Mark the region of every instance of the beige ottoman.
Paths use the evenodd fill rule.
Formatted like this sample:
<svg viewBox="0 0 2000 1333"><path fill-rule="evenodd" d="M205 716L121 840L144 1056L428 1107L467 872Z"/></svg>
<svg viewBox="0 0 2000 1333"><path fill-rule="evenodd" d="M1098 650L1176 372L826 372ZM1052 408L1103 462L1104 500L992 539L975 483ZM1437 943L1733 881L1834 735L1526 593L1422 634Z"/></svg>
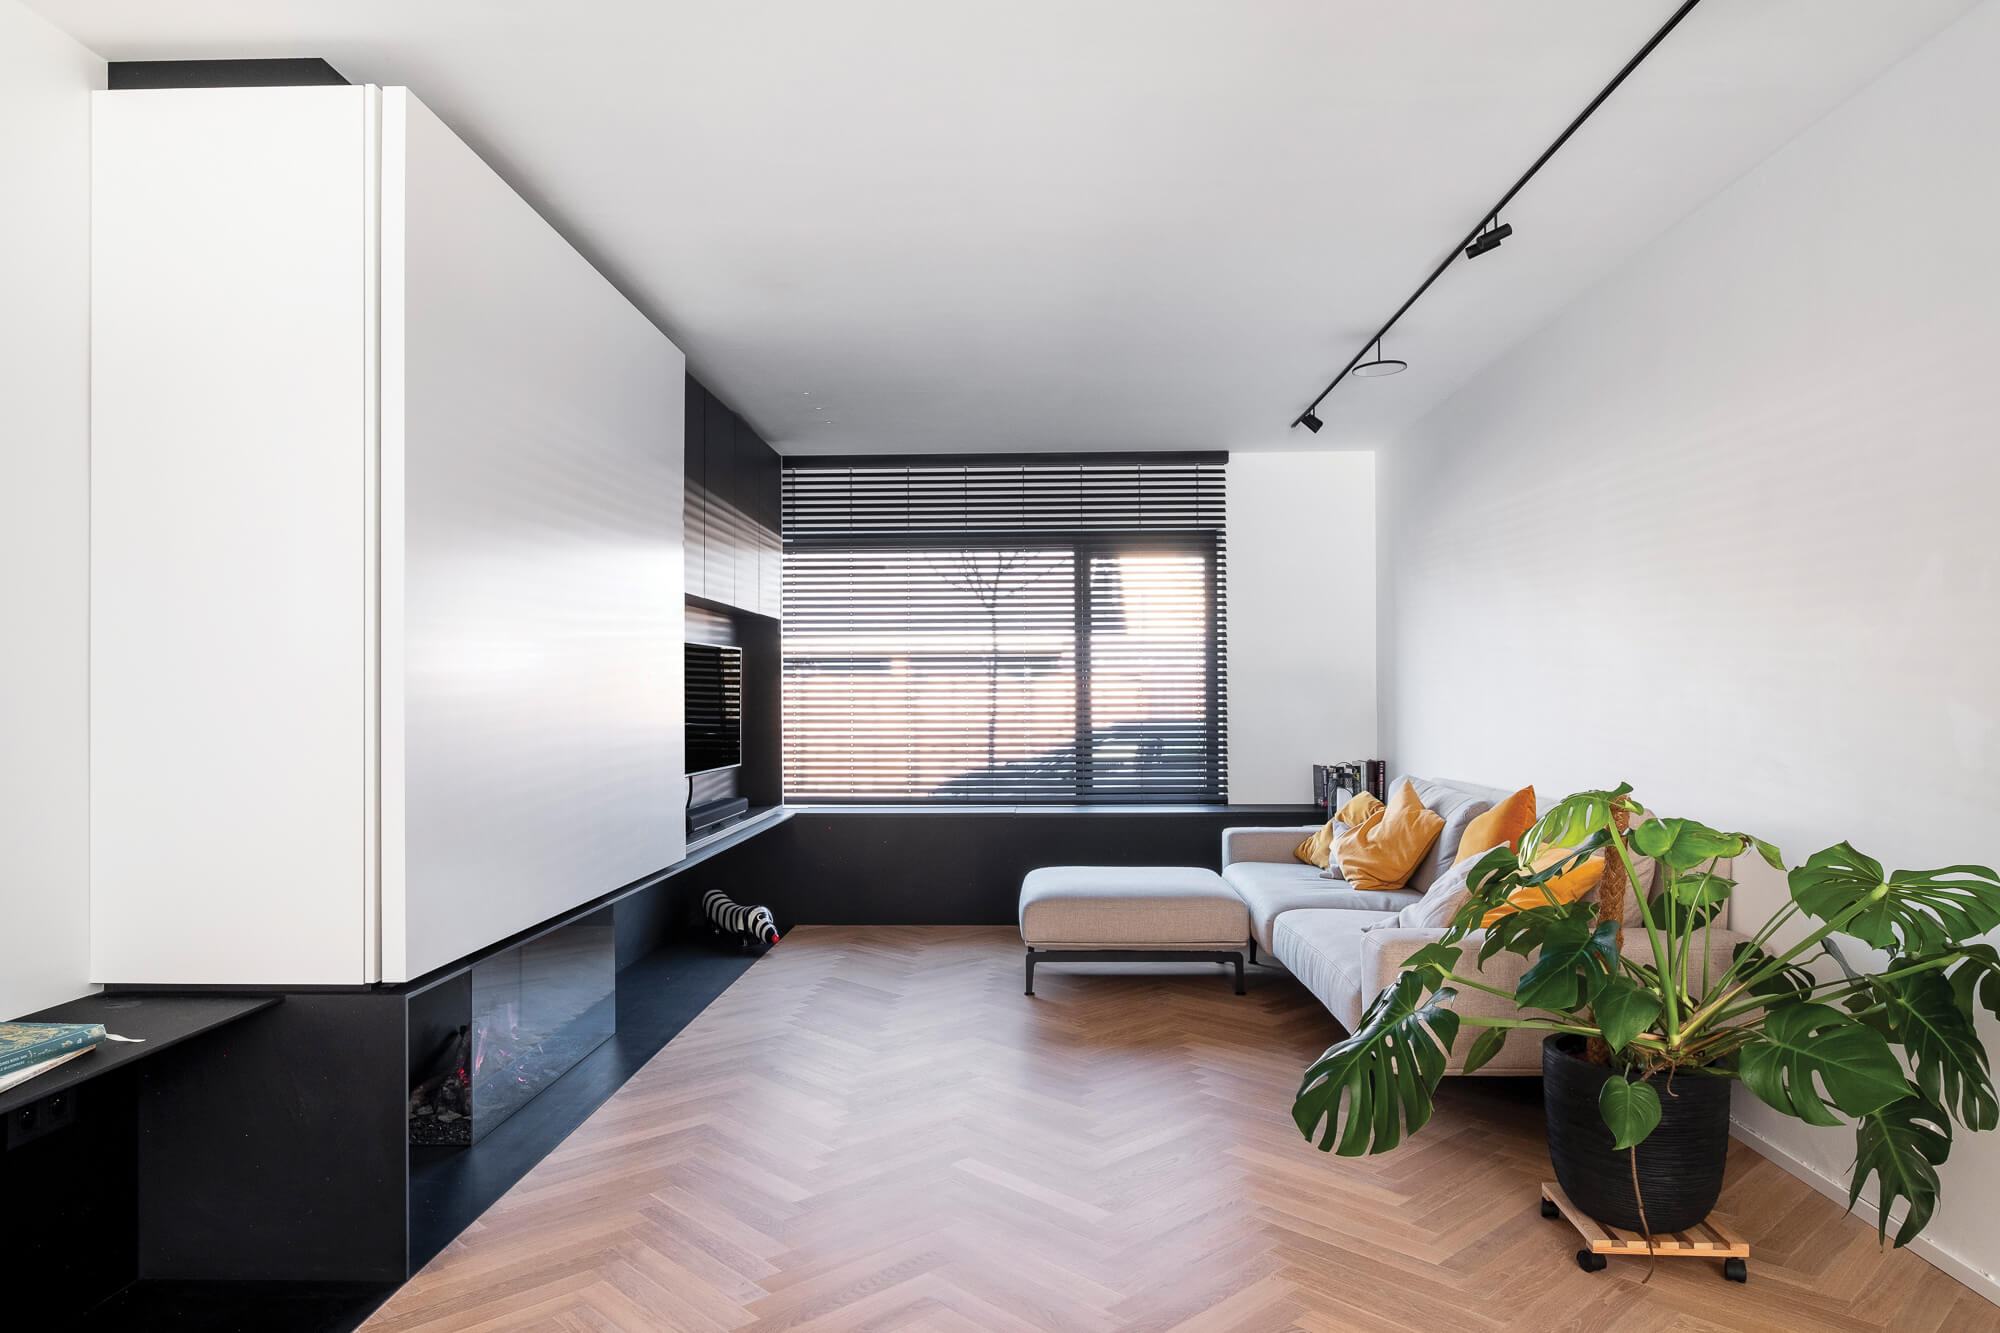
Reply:
<svg viewBox="0 0 2000 1333"><path fill-rule="evenodd" d="M1026 994L1032 995L1037 961L1213 961L1233 964L1236 994L1244 994L1243 958L1250 939L1248 910L1220 875L1202 868L1067 866L1035 869L1023 879L1019 905L1019 923L1026 950Z"/></svg>

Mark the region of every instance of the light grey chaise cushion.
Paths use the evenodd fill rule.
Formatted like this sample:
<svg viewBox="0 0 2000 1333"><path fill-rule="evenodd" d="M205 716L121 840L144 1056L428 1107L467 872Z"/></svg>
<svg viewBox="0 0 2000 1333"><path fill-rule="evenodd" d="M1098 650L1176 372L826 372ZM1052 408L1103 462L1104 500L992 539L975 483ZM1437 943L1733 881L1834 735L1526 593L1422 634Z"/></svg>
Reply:
<svg viewBox="0 0 2000 1333"><path fill-rule="evenodd" d="M1222 877L1248 907L1253 937L1266 953L1274 953L1273 925L1282 913L1304 908L1360 909L1390 913L1418 900L1418 895L1405 892L1360 891L1337 878L1326 878L1318 868L1295 861L1289 863L1244 861L1226 865Z"/></svg>
<svg viewBox="0 0 2000 1333"><path fill-rule="evenodd" d="M1034 946L1117 949L1240 948L1249 940L1246 906L1214 871L1187 867L1110 867L1066 866L1034 869L1023 879L1019 907L1019 922L1024 943Z"/></svg>
<svg viewBox="0 0 2000 1333"><path fill-rule="evenodd" d="M1272 952L1351 1032L1372 993L1364 995L1362 952L1366 928L1378 922L1393 921L1393 915L1370 910L1291 910L1277 919Z"/></svg>

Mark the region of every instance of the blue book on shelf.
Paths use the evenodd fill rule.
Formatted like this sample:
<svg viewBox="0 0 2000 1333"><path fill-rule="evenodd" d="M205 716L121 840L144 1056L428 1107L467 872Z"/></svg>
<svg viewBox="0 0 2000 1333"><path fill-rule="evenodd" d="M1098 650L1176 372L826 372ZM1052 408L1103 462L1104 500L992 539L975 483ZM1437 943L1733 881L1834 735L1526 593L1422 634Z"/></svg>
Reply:
<svg viewBox="0 0 2000 1333"><path fill-rule="evenodd" d="M19 1070L89 1050L105 1037L105 1028L100 1024L0 1023L0 1077Z"/></svg>

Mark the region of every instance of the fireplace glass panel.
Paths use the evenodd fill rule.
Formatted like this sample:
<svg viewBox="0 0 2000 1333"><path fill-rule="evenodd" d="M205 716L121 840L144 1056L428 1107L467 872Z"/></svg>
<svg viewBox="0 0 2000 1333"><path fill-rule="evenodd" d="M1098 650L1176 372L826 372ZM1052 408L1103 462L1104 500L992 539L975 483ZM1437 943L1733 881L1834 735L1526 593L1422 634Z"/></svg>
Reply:
<svg viewBox="0 0 2000 1333"><path fill-rule="evenodd" d="M615 938L609 909L476 963L471 971L471 1017L465 1050L470 1119L468 1142L476 1142L615 1033Z"/></svg>

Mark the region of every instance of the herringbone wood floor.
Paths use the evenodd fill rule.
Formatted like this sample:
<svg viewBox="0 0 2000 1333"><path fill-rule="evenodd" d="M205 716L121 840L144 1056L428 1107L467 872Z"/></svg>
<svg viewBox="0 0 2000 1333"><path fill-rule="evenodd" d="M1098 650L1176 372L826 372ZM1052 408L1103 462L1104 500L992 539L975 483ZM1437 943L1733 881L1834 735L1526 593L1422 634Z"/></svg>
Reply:
<svg viewBox="0 0 2000 1333"><path fill-rule="evenodd" d="M1648 1285L1639 1260L1588 1276L1574 1267L1575 1233L1539 1215L1536 1186L1549 1170L1532 1083L1450 1079L1439 1115L1415 1142L1386 1157L1347 1161L1311 1150L1287 1116L1301 1069L1339 1030L1291 978L1266 972L1238 999L1215 970L1047 966L1024 998L1018 937L1006 929L802 928L756 965L556 1151L390 1301L367 1330L1099 1330L1896 1329L2000 1329L2000 1311L1910 1253L1878 1250L1873 1231L1748 1149L1735 1144L1723 1206L1756 1246L1748 1287L1725 1283L1708 1261L1662 1261Z"/></svg>

